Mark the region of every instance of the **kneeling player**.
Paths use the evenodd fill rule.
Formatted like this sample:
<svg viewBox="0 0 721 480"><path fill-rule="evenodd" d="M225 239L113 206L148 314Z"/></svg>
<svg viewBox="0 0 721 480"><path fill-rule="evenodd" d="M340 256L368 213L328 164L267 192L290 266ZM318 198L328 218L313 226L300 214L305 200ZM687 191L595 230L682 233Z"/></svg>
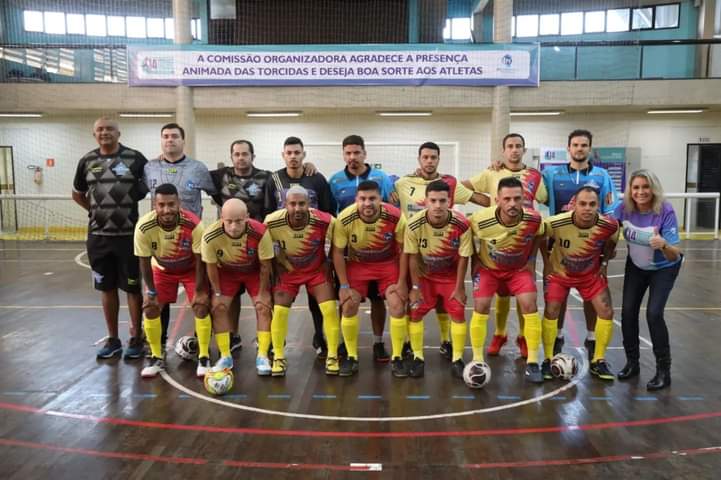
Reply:
<svg viewBox="0 0 721 480"><path fill-rule="evenodd" d="M274 256L272 242L265 225L248 217L247 207L243 201L234 198L226 201L221 210L221 219L208 227L204 232L201 247L203 259L207 265L208 277L213 291L212 304L213 324L221 357L214 369L233 368L233 362L230 347L230 333L231 324L229 313L231 301L243 286L251 297L255 305L257 321L258 351L256 362L257 375L270 375L271 367L267 354L270 343L271 300L270 287L271 260Z"/></svg>
<svg viewBox="0 0 721 480"><path fill-rule="evenodd" d="M424 334L423 316L441 302L451 318L452 367L451 371L454 376L461 377L464 366L462 359L466 335L465 308L466 296L464 283L469 259L473 252L469 222L463 214L450 208L450 188L444 181L433 181L426 186L425 208L410 218L406 230L404 251L410 255L409 264L412 286L409 296L411 310L408 328L414 358L408 373L398 369L403 363L394 359L394 376L422 377L424 373L423 338ZM394 344L399 340L392 338Z"/></svg>
<svg viewBox="0 0 721 480"><path fill-rule="evenodd" d="M197 375L204 376L209 366L208 349L212 321L208 315L208 304L207 283L204 267L200 257L202 226L199 219L193 213L181 208L177 190L173 184L163 184L156 188L154 196L154 209L137 221L134 238L135 254L140 260L141 271L147 287L143 304L144 316L143 326L152 354L148 364L141 372L142 377L154 377L165 367L163 347L161 343L161 326L160 313L165 305L176 302L178 287L182 282L195 314L195 329L198 335L199 355Z"/></svg>
<svg viewBox="0 0 721 480"><path fill-rule="evenodd" d="M272 376L284 376L287 369L284 347L288 329L288 319L290 308L302 285L318 302L323 318L323 329L327 340L328 350L326 361L326 375L338 375L340 370L337 352L340 333L337 302L335 298L335 291L331 282L325 247L326 240L331 242L335 219L329 214L309 207L309 195L307 190L300 186L293 186L286 193L286 208L273 212L266 217L265 223L277 250L274 264L277 274L274 280L273 295L274 305L271 326L271 331L274 356L272 371Z"/></svg>
<svg viewBox="0 0 721 480"><path fill-rule="evenodd" d="M339 294L342 311L341 327L348 353L340 368L340 376L351 376L358 371L358 343L359 323L358 312L360 301L368 295L369 283L377 282L379 292L387 301L391 317L391 329L399 325L405 333L406 320L404 314L407 287L405 281L407 268L401 268L398 263L402 257L402 245L405 228L405 219L398 208L381 201L380 188L376 182L367 180L358 184L355 204L350 205L339 214L333 234L333 262L340 285ZM402 340L400 345L394 345L393 355L400 355ZM344 255L346 248L348 259Z"/></svg>
<svg viewBox="0 0 721 480"><path fill-rule="evenodd" d="M550 378L550 361L557 332L557 323L562 303L566 301L570 288L577 289L584 301L590 301L597 313L597 321L595 329L596 343L590 369L592 374L604 380L612 381L614 377L605 359L605 354L613 333L613 309L606 276L606 264L614 253L619 234L618 223L611 218L598 213L600 201L598 192L592 186L584 186L577 191L574 210L547 218L545 222L546 236L553 242L550 257L545 243L542 247L544 262L545 298L546 304L542 332L545 357L542 368L544 377Z"/></svg>
<svg viewBox="0 0 721 480"><path fill-rule="evenodd" d="M470 333L475 361L482 362L488 317L493 296L497 294L501 297L516 296L524 321L524 332L519 333L527 339L528 351L526 378L533 383L543 383L543 378L538 361L539 348L541 340L541 322L537 309L535 277L535 253L544 239L543 234L544 230L541 215L533 209L523 209L523 185L516 177L506 177L498 182L496 207L475 212L470 220L476 242L478 255L474 267L473 277L474 291L474 311L470 324Z"/></svg>

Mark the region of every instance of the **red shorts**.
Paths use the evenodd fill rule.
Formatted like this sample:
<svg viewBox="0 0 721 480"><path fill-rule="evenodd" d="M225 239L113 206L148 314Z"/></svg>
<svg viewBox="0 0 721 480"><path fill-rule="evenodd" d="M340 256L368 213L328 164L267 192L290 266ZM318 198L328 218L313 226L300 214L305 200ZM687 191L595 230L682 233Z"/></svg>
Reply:
<svg viewBox="0 0 721 480"><path fill-rule="evenodd" d="M570 279L552 275L547 276L544 287L546 304L552 301L563 303L567 298L570 289L575 287L584 301L589 301L607 288L608 283L606 278L598 273Z"/></svg>
<svg viewBox="0 0 721 480"><path fill-rule="evenodd" d="M473 283L473 298L489 298L495 295L502 297L514 296L525 293L536 293L535 274L525 269L510 271L505 271L491 270L486 268L480 267L474 273L472 277Z"/></svg>
<svg viewBox="0 0 721 480"><path fill-rule="evenodd" d="M243 286L250 296L254 298L258 295L260 284L260 272L245 273L228 270L218 269L220 282L220 289L223 296L235 297Z"/></svg>
<svg viewBox="0 0 721 480"><path fill-rule="evenodd" d="M368 296L368 288L370 282L376 281L378 286L378 293L381 297L385 297L385 292L389 286L398 282L399 274L399 266L397 261L390 262L369 263L347 262L347 275L350 287L358 292L364 298Z"/></svg>
<svg viewBox="0 0 721 480"><path fill-rule="evenodd" d="M325 269L321 266L318 270L310 272L284 272L279 274L273 287L273 292L280 291L287 292L293 297L297 296L301 286L305 285L307 292L316 286L329 282Z"/></svg>
<svg viewBox="0 0 721 480"><path fill-rule="evenodd" d="M453 319L463 321L465 318L465 306L456 300L451 298L456 285L456 279L445 279L436 277L432 279L424 278L420 280L420 288L423 300L416 308L411 308L410 313L411 318L415 320L423 318L427 313L438 305L442 305L444 309Z"/></svg>
<svg viewBox="0 0 721 480"><path fill-rule="evenodd" d="M157 294L157 301L161 304L166 304L175 303L177 299L178 286L182 283L188 299L192 303L195 291L195 270L194 268L186 272L174 273L169 273L166 271L155 268L152 268L153 280Z"/></svg>

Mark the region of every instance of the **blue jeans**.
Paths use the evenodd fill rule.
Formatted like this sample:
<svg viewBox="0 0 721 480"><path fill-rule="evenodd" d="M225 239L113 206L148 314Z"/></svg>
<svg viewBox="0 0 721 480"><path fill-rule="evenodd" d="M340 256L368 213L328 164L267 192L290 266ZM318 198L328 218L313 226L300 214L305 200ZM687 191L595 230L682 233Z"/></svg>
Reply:
<svg viewBox="0 0 721 480"><path fill-rule="evenodd" d="M643 270L635 266L629 257L626 262L623 292L622 321L623 344L628 362L639 362L639 313L643 297L648 288L649 294L646 316L657 366L661 368L670 368L671 358L668 330L664 318L664 312L665 306L681 266L681 262L669 267L658 270Z"/></svg>

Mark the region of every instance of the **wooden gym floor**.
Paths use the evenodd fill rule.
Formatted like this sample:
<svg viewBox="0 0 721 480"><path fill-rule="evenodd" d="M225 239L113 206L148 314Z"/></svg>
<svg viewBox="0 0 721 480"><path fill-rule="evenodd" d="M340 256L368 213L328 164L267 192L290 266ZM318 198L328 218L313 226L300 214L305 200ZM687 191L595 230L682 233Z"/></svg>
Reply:
<svg viewBox="0 0 721 480"><path fill-rule="evenodd" d="M351 378L326 377L310 346L312 328L303 293L292 312L288 345L290 369L285 379L258 378L254 370L254 319L245 296L240 324L244 347L236 356L235 385L229 396L210 398L194 375L195 366L169 351L167 375L150 381L139 378L143 361L95 360L96 343L105 335L99 296L92 290L83 243L0 242L0 478L291 478L596 478L713 479L721 473L721 241L685 241L686 262L666 309L673 347L672 388L649 395L644 386L655 370L648 333L642 320L642 376L630 382L604 383L589 376L582 346L585 330L579 299L572 299L566 330L566 350L582 360L583 372L574 382L551 381L537 387L524 383L522 362L512 341L516 334L515 312L511 313L509 341L499 357L489 359L494 378L486 388L474 391L450 376L448 365L437 353L437 327L433 314L426 318L426 376L422 379L392 379L389 366L372 364L369 318L364 313L361 331L360 374ZM619 248L619 257L610 264L609 275L618 321L625 248ZM192 332L192 312L185 306L172 309L171 338ZM617 326L608 358L616 372L624 363L620 330ZM121 309L121 336L127 340L127 309Z"/></svg>

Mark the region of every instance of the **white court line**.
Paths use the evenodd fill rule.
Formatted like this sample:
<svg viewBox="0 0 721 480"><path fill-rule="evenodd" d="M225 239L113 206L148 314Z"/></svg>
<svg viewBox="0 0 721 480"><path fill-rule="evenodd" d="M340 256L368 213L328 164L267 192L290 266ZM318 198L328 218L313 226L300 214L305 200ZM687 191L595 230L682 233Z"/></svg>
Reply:
<svg viewBox="0 0 721 480"><path fill-rule="evenodd" d="M557 395L576 386L586 375L588 371L588 365L585 353L581 348L577 348L580 354L581 367L578 374L568 383L556 389L542 395L517 402L480 409L449 413L401 417L366 417L332 416L287 412L258 408L230 402L199 393L186 387L178 382L165 371L159 372L163 379L170 385L188 395L215 404L255 413L313 420L343 421L350 422L402 422L426 420L434 420L484 414L506 410L540 402Z"/></svg>
<svg viewBox="0 0 721 480"><path fill-rule="evenodd" d="M74 257L74 262L78 265L85 268L89 269L91 268L89 264L82 262L81 257L85 256L88 253L84 250Z"/></svg>

